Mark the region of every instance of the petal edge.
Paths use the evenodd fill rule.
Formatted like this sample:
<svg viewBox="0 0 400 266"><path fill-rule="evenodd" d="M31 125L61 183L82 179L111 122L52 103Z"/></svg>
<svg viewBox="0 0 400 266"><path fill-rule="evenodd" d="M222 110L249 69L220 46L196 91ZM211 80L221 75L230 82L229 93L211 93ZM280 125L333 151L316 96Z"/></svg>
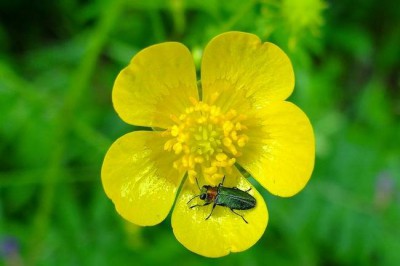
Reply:
<svg viewBox="0 0 400 266"><path fill-rule="evenodd" d="M315 157L315 144L314 135L311 124L308 118L301 109L292 103L288 102L275 102L257 111L259 120L249 127L249 143L244 147L243 156L238 158L238 163L245 169L263 186L273 194L285 197L293 196L304 188L311 176L313 170Z"/></svg>
<svg viewBox="0 0 400 266"><path fill-rule="evenodd" d="M209 42L205 49L201 69L201 74L204 100L208 103L215 101L222 107L227 104L224 100L230 98L230 102L241 102L243 98L247 98L253 107L263 106L265 102L274 101L280 101L284 100L290 96L294 87L294 73L290 60L284 52L276 45L268 42L262 43L258 36L252 34L241 32L227 32L217 36Z"/></svg>
<svg viewBox="0 0 400 266"><path fill-rule="evenodd" d="M179 116L187 107L191 106L190 97L198 99L198 95L195 66L190 52L187 47L182 44L174 42L167 42L148 47L142 50L133 57L129 65L120 72L115 81L112 93L112 98L114 107L119 116L127 123L134 125L154 127L166 128L172 124L170 115L175 115Z"/></svg>
<svg viewBox="0 0 400 266"><path fill-rule="evenodd" d="M248 222L247 224L238 216L233 213L226 207L216 206L210 218L206 221L205 219L210 213L213 204L203 207L197 207L190 209L186 202L194 195L199 193L197 186L186 180L175 205L172 215L172 225L174 234L180 243L193 252L208 257L221 257L227 255L231 252L240 252L249 248L257 242L263 234L266 228L268 221L268 211L265 202L263 198L239 172L235 169L233 174L226 177L224 187L237 187L243 190L252 187L253 189L248 192L256 198L256 207L248 210L235 211L242 214ZM203 202L199 199L197 203Z"/></svg>
<svg viewBox="0 0 400 266"><path fill-rule="evenodd" d="M171 166L174 159L171 154L163 150L163 139L160 132L142 131L137 131L126 134L115 141L109 149L104 159L101 172L102 184L107 195L113 202L118 213L127 220L137 225L146 226L158 224L166 218L172 206L179 186L183 177L183 173L180 173Z"/></svg>

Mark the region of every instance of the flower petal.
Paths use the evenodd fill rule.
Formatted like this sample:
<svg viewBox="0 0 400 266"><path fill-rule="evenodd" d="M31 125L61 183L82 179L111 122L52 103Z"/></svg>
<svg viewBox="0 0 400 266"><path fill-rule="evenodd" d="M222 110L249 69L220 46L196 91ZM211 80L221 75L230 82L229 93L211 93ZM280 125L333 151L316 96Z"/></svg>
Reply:
<svg viewBox="0 0 400 266"><path fill-rule="evenodd" d="M135 125L166 128L172 124L170 115L180 115L187 107L191 106L190 97L198 99L198 93L196 79L196 72L192 56L188 49L182 44L173 42L169 42L151 46L141 51L133 57L129 65L121 71L115 81L112 95L114 107L118 114L125 122Z"/></svg>
<svg viewBox="0 0 400 266"><path fill-rule="evenodd" d="M229 187L237 187L242 190L246 190L252 188L248 193L252 195L256 198L256 207L248 210L236 210L236 212L244 216L248 224L243 221L241 217L233 213L228 207L216 206L212 214L208 220L204 220L210 213L212 209L212 204L205 206L190 208L193 204L203 204L203 201L197 198L188 203L193 196L199 194L198 188L187 179L176 202L172 215L172 225L174 233L179 242L192 251L198 254L209 257L219 257L224 256L232 252L239 252L247 249L256 243L263 234L267 225L268 219L268 214L266 205L263 198L241 174L235 169L233 175L226 175L224 186Z"/></svg>
<svg viewBox="0 0 400 266"><path fill-rule="evenodd" d="M266 102L277 100L284 100L292 93L294 86L294 72L290 61L286 54L278 47L271 43L261 43L260 39L255 35L241 32L227 32L212 39L205 49L201 69L201 74L203 94L204 101L208 103L215 103L221 107L227 109L233 105L243 103L243 99L247 98L252 106L255 107L262 105Z"/></svg>
<svg viewBox="0 0 400 266"><path fill-rule="evenodd" d="M275 102L257 111L258 115L258 120L254 120L252 124L248 125L248 133L249 141L242 151L243 155L238 158L238 163L244 168L260 183L273 194L286 197L291 196L299 192L307 183L311 175L314 166L315 152L315 142L312 127L306 115L295 105L289 102Z"/></svg>
<svg viewBox="0 0 400 266"><path fill-rule="evenodd" d="M103 164L101 173L103 186L107 195L114 203L118 213L127 220L138 225L144 226L157 224L164 220L168 214L173 204L179 186L182 180L184 173L180 173L172 167L174 159L169 152L163 150L164 139L159 132L143 131L136 131L123 136L113 143L106 155Z"/></svg>

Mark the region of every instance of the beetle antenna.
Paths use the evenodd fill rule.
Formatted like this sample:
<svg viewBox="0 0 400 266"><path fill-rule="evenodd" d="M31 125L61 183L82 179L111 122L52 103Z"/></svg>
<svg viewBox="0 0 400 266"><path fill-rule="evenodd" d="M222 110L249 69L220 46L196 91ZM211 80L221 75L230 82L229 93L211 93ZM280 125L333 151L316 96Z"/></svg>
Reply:
<svg viewBox="0 0 400 266"><path fill-rule="evenodd" d="M225 178L225 176L224 174L222 181L222 182L218 185L223 186Z"/></svg>
<svg viewBox="0 0 400 266"><path fill-rule="evenodd" d="M187 203L188 204L194 199L196 199L194 198L201 196L199 195L201 194L197 195L191 198Z"/></svg>
<svg viewBox="0 0 400 266"><path fill-rule="evenodd" d="M197 195L191 198L187 203L188 204L194 199L197 197L198 197L202 194L198 194L200 195ZM195 178L196 182L196 183L200 191L201 191L198 181L197 177Z"/></svg>
<svg viewBox="0 0 400 266"><path fill-rule="evenodd" d="M200 190L201 190L199 185L197 177L196 178L196 183L199 189Z"/></svg>

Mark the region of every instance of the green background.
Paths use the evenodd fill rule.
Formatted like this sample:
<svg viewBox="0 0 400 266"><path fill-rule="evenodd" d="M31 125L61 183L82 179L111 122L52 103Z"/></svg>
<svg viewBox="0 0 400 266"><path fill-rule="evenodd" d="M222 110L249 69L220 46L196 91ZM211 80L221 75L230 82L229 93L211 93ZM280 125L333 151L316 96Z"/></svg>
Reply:
<svg viewBox="0 0 400 266"><path fill-rule="evenodd" d="M400 9L397 1L322 1L318 0L292 1L228 1L206 0L142 1L104 0L90 1L62 0L25 1L0 1L0 264L11 265L200 265L217 263L223 265L400 265L400 32ZM267 202L270 218L266 232L257 244L244 252L217 259L204 258L188 251L173 236L169 217L158 226L142 228L129 224L117 215L111 202L104 193L100 179L101 164L108 147L120 136L137 128L123 123L112 108L111 91L115 77L138 51L149 45L169 40L183 42L194 54L195 62L199 68L202 50L212 37L229 30L239 30L257 34L262 40L277 43L290 57L295 68L296 88L290 99L306 112L313 124L317 143L316 166L308 186L293 198L278 198L257 186Z"/></svg>

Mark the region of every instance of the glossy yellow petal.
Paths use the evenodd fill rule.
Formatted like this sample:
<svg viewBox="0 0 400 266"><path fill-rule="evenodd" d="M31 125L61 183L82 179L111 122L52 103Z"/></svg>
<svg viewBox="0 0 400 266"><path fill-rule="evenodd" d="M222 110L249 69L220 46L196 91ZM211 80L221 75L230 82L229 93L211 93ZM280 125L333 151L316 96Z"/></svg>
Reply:
<svg viewBox="0 0 400 266"><path fill-rule="evenodd" d="M294 73L290 60L282 50L272 43L262 43L256 35L240 32L227 32L212 39L205 49L201 69L201 74L203 94L204 101L208 103L213 102L225 109L237 106L241 107L245 102L256 108L265 105L266 102L278 100L284 100L292 93L294 86Z"/></svg>
<svg viewBox="0 0 400 266"><path fill-rule="evenodd" d="M190 52L185 46L179 43L171 42L151 46L141 51L133 57L129 65L121 71L115 81L112 95L114 107L117 112L122 119L129 124L154 127L166 128L172 124L170 115L180 115L187 107L191 106L190 97L198 99L198 95L195 66Z"/></svg>
<svg viewBox="0 0 400 266"><path fill-rule="evenodd" d="M244 168L260 183L273 194L281 196L292 196L301 190L307 183L311 175L314 166L315 152L315 142L312 127L306 115L295 105L289 102L275 102L257 111L257 118L252 120L252 123L248 125L248 134L249 140L243 150L243 155L238 158L238 163Z"/></svg>
<svg viewBox="0 0 400 266"><path fill-rule="evenodd" d="M190 206L197 204L203 204L203 201L197 197L188 204L188 201L194 196L199 194L199 189L187 179L176 202L172 217L172 225L174 233L179 242L192 251L198 254L209 257L219 257L224 256L232 252L239 252L247 249L256 243L263 234L267 225L268 219L268 214L266 205L261 195L253 188L248 193L252 195L256 198L256 207L248 210L237 210L236 212L244 216L248 224L243 221L241 217L233 213L228 207L216 206L212 214L208 220L204 220L210 213L212 209L212 204L205 206L190 208ZM237 187L245 191L253 186L235 169L232 174L226 176L224 186L229 187ZM205 185L200 182L200 186Z"/></svg>
<svg viewBox="0 0 400 266"><path fill-rule="evenodd" d="M182 180L184 173L180 173L172 167L174 159L171 153L164 151L163 146L165 141L160 132L144 131L136 131L123 136L113 143L106 155L103 164L101 173L103 186L107 195L113 202L118 213L127 220L138 225L144 226L157 224L164 220L168 214L173 204L179 186Z"/></svg>

